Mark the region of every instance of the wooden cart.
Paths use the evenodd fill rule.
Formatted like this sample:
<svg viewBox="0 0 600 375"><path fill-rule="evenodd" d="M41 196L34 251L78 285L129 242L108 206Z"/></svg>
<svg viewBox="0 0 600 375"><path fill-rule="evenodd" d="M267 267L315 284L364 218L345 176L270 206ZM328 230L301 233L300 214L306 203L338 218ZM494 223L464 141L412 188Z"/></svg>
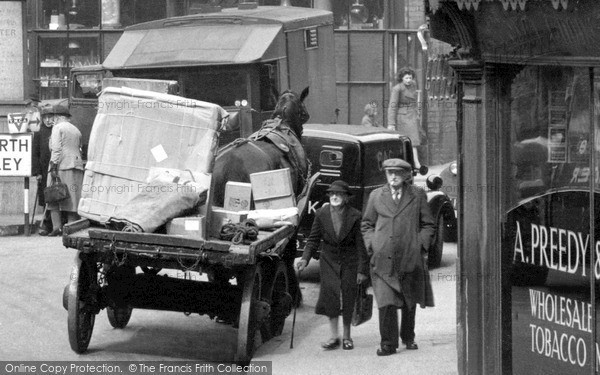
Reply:
<svg viewBox="0 0 600 375"><path fill-rule="evenodd" d="M255 340L264 341L281 334L285 320L292 310L293 302L289 291L288 270L283 258L286 247L296 231L296 226L287 225L272 231L260 231L257 239L250 243L237 244L212 238L201 240L170 235L113 231L92 226L89 220L83 219L64 226L63 245L77 250L69 282L64 291L63 304L68 311L68 332L71 348L78 353L86 351L92 334L96 315L105 307L111 325L116 328L125 328L134 308L176 311L204 314L231 322L239 328L237 349L234 357L236 361L250 361L256 348ZM189 280L157 274L162 269L172 269L203 272L209 275L209 281Z"/></svg>

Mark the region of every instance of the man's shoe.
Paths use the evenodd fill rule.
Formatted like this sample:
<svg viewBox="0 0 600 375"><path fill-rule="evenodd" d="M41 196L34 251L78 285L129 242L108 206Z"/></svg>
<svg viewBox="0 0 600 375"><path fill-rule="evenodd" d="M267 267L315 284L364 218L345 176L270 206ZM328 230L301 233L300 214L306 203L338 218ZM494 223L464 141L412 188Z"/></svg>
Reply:
<svg viewBox="0 0 600 375"><path fill-rule="evenodd" d="M403 342L403 343L406 347L407 350L416 350L418 349L418 345L413 341L409 342Z"/></svg>
<svg viewBox="0 0 600 375"><path fill-rule="evenodd" d="M376 352L378 356L388 356L396 353L396 349L389 345L381 345L381 348L376 350L378 351Z"/></svg>
<svg viewBox="0 0 600 375"><path fill-rule="evenodd" d="M49 232L48 231L44 229L40 229L38 232L39 235L42 236L48 236Z"/></svg>

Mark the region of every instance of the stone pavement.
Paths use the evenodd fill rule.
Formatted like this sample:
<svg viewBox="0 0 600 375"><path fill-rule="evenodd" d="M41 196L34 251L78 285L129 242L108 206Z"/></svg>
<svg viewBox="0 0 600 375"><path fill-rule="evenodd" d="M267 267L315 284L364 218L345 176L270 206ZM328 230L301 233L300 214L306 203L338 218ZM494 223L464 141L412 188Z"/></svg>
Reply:
<svg viewBox="0 0 600 375"><path fill-rule="evenodd" d="M442 267L430 271L436 307L424 309L417 307L415 340L419 346L418 350L409 351L402 346L396 354L386 357L377 357L376 352L379 345L378 318L378 311L375 305L371 320L357 327L352 327L352 336L356 349L349 351L340 349L325 351L319 345L329 337L329 324L326 317L313 314L318 295L318 262L313 260L309 266L312 270L312 275L303 273L301 281L305 303L298 309L304 309L301 320L298 313L295 326L293 348L290 350L291 330L293 315L288 317L282 335L271 340L258 348L253 361L273 361L273 375L299 374L314 375L368 375L399 374L416 375L420 374L435 375L447 375L458 374L457 366L456 331L456 243L445 243Z"/></svg>
<svg viewBox="0 0 600 375"><path fill-rule="evenodd" d="M25 232L25 219L23 214L15 214L13 215L7 214L3 215L0 215L0 236L10 236L22 234ZM32 234L35 234L42 216L42 213L35 213L34 225L30 225L30 230ZM31 223L31 212L29 218L29 223Z"/></svg>
<svg viewBox="0 0 600 375"><path fill-rule="evenodd" d="M408 374L447 375L458 374L457 366L456 331L456 243L444 243L444 254L441 267L430 272L436 307L424 309L418 308L416 322L416 340L420 350L409 351L401 347L397 354L386 357L378 357L375 353L379 344L378 321L378 312L375 305L372 319L360 326L351 328L355 349L351 351L339 349L325 352L319 345L329 337L328 321L326 317L305 312L313 312L318 295L318 261L312 261L301 277L304 298L304 302L298 311L303 310L304 314L298 314L294 331L294 347L290 349L291 331L293 316L288 317L282 335L271 340L258 348L252 362L273 361L273 375L299 374L314 375L359 375ZM24 230L24 215L0 215L0 236L21 234ZM35 224L31 229L31 235L36 235L36 229L42 214L36 213ZM418 185L424 184L424 177L419 176L414 183Z"/></svg>

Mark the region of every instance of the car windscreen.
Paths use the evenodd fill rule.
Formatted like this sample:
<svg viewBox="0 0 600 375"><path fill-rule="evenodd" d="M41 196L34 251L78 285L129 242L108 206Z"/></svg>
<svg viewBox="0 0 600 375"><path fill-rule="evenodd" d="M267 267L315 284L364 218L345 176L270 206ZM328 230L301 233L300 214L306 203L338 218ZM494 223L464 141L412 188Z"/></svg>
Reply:
<svg viewBox="0 0 600 375"><path fill-rule="evenodd" d="M395 139L391 140L364 143L364 165L363 170L364 176L363 180L365 186L380 185L386 183L386 178L382 168L382 162L387 159L392 158L398 158L405 159L403 143L400 139Z"/></svg>

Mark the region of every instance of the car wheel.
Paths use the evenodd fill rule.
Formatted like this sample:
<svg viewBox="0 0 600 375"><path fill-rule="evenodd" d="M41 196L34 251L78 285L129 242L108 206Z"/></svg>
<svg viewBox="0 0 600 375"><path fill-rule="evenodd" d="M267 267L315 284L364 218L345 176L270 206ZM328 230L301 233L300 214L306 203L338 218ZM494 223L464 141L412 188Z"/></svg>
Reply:
<svg viewBox="0 0 600 375"><path fill-rule="evenodd" d="M441 263L443 248L444 219L442 212L438 216L436 228L432 243L429 250L428 261L428 266L430 269L439 267Z"/></svg>
<svg viewBox="0 0 600 375"><path fill-rule="evenodd" d="M443 242L457 242L458 234L457 220L455 216L451 213L447 213L444 221L445 225L443 236Z"/></svg>

